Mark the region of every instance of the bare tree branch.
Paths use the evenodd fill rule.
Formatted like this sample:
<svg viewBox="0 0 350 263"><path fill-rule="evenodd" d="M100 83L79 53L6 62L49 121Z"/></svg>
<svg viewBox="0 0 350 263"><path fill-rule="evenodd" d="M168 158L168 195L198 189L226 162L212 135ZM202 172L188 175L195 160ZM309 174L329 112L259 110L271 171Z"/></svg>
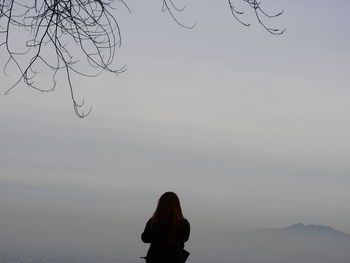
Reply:
<svg viewBox="0 0 350 263"><path fill-rule="evenodd" d="M268 14L261 6L261 2L259 2L255 0L241 0L244 2L251 8L254 10L254 15L255 13L256 18L261 26L270 33L274 35L280 35L284 33L286 29L273 28L266 26L265 22L263 22L262 17L269 18L274 18L279 16L283 14L283 9L282 11L272 15ZM243 25L248 27L252 24L244 22L239 18L245 13L245 12L237 10L232 1L233 0L228 0L228 3L232 14L237 21Z"/></svg>
<svg viewBox="0 0 350 263"><path fill-rule="evenodd" d="M4 49L9 58L4 67L4 74L8 75L8 66L14 65L19 77L4 94L8 94L22 82L27 86L42 92L49 92L54 91L57 83L56 76L61 70L65 74L70 92L71 98L76 115L82 118L90 114L92 108L85 112L83 111L84 99L79 103L74 92L72 80L72 74L88 77L96 77L103 71L119 74L125 71L125 67L116 68L112 65L115 60L116 48L120 47L122 42L121 29L116 17L111 14L114 8L121 7L131 12L124 0L0 0L0 48ZM244 3L253 10L260 25L271 34L278 35L282 34L286 29L271 28L265 25L262 18L274 18L280 16L284 11L271 15L263 10L260 3L255 0L235 0ZM178 19L178 14L184 11L185 7L178 7L174 0L162 0L162 11L167 12L178 25L188 29L194 28L195 24L187 26ZM35 81L42 67L52 71L52 84L48 87L37 86ZM232 0L228 0L231 13L238 22L245 26L250 26L250 24L242 21L240 17L245 13L236 9ZM79 65L82 57L86 59L90 69L95 71L92 73L84 72ZM20 41L13 38L20 29L25 33ZM19 43L24 43L24 47L19 47ZM23 60L24 56L28 61Z"/></svg>
<svg viewBox="0 0 350 263"><path fill-rule="evenodd" d="M85 102L77 103L74 93L71 75L73 73L89 77L98 75L102 71L107 71L117 74L125 71L124 67L115 69L111 67L115 57L116 48L121 46L121 34L118 22L111 13L113 0L33 0L31 4L24 4L18 0L1 0L0 7L0 33L4 38L0 45L4 46L9 57L4 70L10 63L14 63L19 73L19 78L4 94L10 93L21 81L28 86L42 92L54 91L56 84L55 77L58 71L65 70L75 112L80 117L84 117L91 112L91 107L87 114L80 110ZM35 85L34 79L38 73L37 68L39 63L43 64L53 72L51 87L44 89ZM17 28L23 28L28 34L29 39L25 41L26 50L22 52L14 51L11 36ZM99 71L91 75L83 72L77 67L79 60L75 55L77 44L91 67ZM19 57L25 54L30 55L30 60L27 64L20 61ZM53 53L56 58L54 62L49 58ZM121 3L127 7L123 1L116 1Z"/></svg>
<svg viewBox="0 0 350 263"><path fill-rule="evenodd" d="M163 1L163 5L162 10L164 12L168 12L174 21L179 25L183 27L189 29L193 29L191 28L195 27L196 23L190 26L188 26L179 21L176 17L174 13L175 12L181 12L186 8L184 7L180 8L176 6L173 0L161 0Z"/></svg>

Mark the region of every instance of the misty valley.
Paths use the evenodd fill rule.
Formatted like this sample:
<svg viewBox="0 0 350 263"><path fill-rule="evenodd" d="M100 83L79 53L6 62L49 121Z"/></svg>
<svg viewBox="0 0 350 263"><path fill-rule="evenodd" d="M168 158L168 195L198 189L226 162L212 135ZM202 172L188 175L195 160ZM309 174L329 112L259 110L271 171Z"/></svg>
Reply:
<svg viewBox="0 0 350 263"><path fill-rule="evenodd" d="M305 225L301 223L297 223L284 228L261 229L238 232L225 231L214 234L206 233L211 236L204 237L189 244L188 248L192 253L187 262L202 263L216 262L229 263L312 263L348 263L350 259L350 235L336 230L328 226L318 225ZM6 251L0 248L0 263L120 263L143 263L144 260L128 251L120 251L113 254L105 255L97 253L91 254L80 254L76 252L65 253L58 248L56 252L38 251L30 251L24 247L20 248L12 248ZM2 236L2 242L7 241ZM194 233L194 239L197 233Z"/></svg>

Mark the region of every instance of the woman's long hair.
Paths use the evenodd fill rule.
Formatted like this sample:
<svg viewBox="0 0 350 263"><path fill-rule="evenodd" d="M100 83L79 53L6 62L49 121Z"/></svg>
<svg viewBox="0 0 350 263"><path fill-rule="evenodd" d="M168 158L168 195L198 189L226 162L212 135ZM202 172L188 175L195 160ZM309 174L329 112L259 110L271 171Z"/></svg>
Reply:
<svg viewBox="0 0 350 263"><path fill-rule="evenodd" d="M179 222L184 219L180 203L178 196L173 192L166 192L159 198L157 207L152 217L152 224L159 224L163 226L166 232L166 236L170 244L175 244L176 240L176 230Z"/></svg>

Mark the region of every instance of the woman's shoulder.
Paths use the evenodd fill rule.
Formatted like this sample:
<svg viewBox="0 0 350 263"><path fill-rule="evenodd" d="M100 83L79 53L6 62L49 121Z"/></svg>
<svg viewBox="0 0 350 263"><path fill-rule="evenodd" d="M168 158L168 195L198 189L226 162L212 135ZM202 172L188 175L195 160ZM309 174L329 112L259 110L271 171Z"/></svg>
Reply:
<svg viewBox="0 0 350 263"><path fill-rule="evenodd" d="M185 226L188 226L189 228L190 224L189 221L185 218L184 217L181 221L181 224Z"/></svg>
<svg viewBox="0 0 350 263"><path fill-rule="evenodd" d="M188 219L184 217L183 219L182 217L182 222L187 223L189 223Z"/></svg>

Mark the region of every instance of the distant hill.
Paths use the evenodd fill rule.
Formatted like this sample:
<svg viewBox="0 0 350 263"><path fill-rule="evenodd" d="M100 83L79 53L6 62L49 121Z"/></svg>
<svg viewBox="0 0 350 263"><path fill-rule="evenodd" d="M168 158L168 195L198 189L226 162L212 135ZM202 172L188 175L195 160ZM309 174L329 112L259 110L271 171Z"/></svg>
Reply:
<svg viewBox="0 0 350 263"><path fill-rule="evenodd" d="M291 231L297 231L315 233L321 233L335 235L346 237L350 237L348 234L338 231L331 227L322 225L316 225L312 224L308 225L305 225L301 223L296 223L298 224L294 224L287 227L284 229Z"/></svg>
<svg viewBox="0 0 350 263"><path fill-rule="evenodd" d="M348 239L350 240L350 235L336 230L333 228L329 226L311 224L307 225L300 223L298 223L282 228L262 229L261 231L265 232L290 234L297 235L301 235L305 236L306 235L313 236L318 235L318 236L322 235L323 236L343 238Z"/></svg>
<svg viewBox="0 0 350 263"><path fill-rule="evenodd" d="M297 223L283 228L262 229L243 232L232 241L233 247L229 253L236 256L232 262L257 263L346 263L350 263L350 235L339 231L329 226Z"/></svg>

